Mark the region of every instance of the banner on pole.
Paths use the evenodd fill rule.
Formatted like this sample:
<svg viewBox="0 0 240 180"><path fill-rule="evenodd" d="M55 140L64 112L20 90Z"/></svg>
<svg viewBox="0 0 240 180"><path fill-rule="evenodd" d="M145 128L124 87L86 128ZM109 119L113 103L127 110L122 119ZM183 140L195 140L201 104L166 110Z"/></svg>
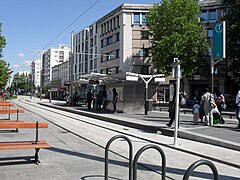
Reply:
<svg viewBox="0 0 240 180"><path fill-rule="evenodd" d="M226 58L226 54L225 49L226 51L225 45L226 47L226 43L225 39L226 39L225 21L218 23L214 25L213 36L213 58L219 59Z"/></svg>

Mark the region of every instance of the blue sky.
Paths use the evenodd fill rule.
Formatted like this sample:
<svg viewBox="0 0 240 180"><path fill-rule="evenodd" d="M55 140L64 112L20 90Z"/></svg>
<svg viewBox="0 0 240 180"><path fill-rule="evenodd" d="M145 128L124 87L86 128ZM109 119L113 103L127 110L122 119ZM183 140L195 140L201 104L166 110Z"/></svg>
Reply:
<svg viewBox="0 0 240 180"><path fill-rule="evenodd" d="M91 24L112 10L124 3L131 3L150 4L159 3L159 0L97 0L43 0L0 0L0 21L2 24L2 35L7 39L7 46L3 50L4 60L10 63L10 67L16 72L29 70L29 62L37 58L35 50L39 50L44 48L49 43L92 5L97 2L89 11L80 18L60 36L49 45L46 49L53 47L58 47L59 44L66 44L70 46L71 32L78 32L87 26ZM31 49L33 50L26 50Z"/></svg>

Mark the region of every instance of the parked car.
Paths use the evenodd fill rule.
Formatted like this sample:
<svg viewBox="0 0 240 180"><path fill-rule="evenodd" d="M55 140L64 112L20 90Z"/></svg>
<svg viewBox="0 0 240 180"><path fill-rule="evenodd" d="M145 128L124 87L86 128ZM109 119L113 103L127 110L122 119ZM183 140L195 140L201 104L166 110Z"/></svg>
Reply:
<svg viewBox="0 0 240 180"><path fill-rule="evenodd" d="M192 96L186 100L186 105L189 106L193 106L196 100L196 96Z"/></svg>

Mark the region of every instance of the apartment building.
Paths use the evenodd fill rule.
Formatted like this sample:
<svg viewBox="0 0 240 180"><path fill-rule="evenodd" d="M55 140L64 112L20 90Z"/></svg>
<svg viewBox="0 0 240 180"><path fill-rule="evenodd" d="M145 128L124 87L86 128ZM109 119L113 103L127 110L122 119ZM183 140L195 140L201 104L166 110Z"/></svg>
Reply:
<svg viewBox="0 0 240 180"><path fill-rule="evenodd" d="M100 59L98 40L98 34L97 23L94 23L88 27L85 28L81 31L74 35L74 52L73 73L73 79L75 80L82 79L82 75L88 74L92 72L99 72L99 63L98 59Z"/></svg>
<svg viewBox="0 0 240 180"><path fill-rule="evenodd" d="M44 52L42 56L43 66L42 73L43 81L43 85L51 85L52 77L52 68L56 65L60 64L64 62L69 61L70 53L71 49L66 45L59 45L59 47L57 48L50 48L46 51Z"/></svg>
<svg viewBox="0 0 240 180"><path fill-rule="evenodd" d="M42 59L37 59L33 60L31 65L32 71L31 69L32 73L33 83L33 88L34 88L36 93L38 92L39 88L41 85L41 77L42 63Z"/></svg>
<svg viewBox="0 0 240 180"><path fill-rule="evenodd" d="M55 99L64 99L66 96L67 91L69 91L68 89L68 85L67 85L69 81L69 62L67 61L60 64L56 65L53 67L52 68L52 77L51 86L52 98Z"/></svg>
<svg viewBox="0 0 240 180"><path fill-rule="evenodd" d="M86 75L92 72L109 75L113 79L122 83L121 79L125 79L125 73L129 71L131 72L148 74L153 72L152 63L149 57L148 50L150 43L148 29L146 25L146 15L149 11L149 9L154 5L142 4L123 4L98 20L96 22L74 35L74 55L73 70L74 84L78 81L80 85L81 79L86 77ZM120 96L118 105L120 109L123 109L123 84L119 84L118 92ZM104 81L96 88L104 90L110 91L112 83L110 82ZM81 95L82 86L73 85L75 87L79 87L79 91L75 88L75 93L78 91ZM91 88L91 83L88 87Z"/></svg>
<svg viewBox="0 0 240 180"><path fill-rule="evenodd" d="M205 36L206 36L210 46L211 47L210 52L208 55L207 60L209 63L209 74L206 74L202 76L196 76L192 79L183 79L183 89L187 95L188 96L195 96L199 93L201 94L204 88L209 87L210 89L211 85L211 70L210 66L211 60L211 55L213 48L213 38L214 26L217 22L221 22L222 20L223 12L222 14L221 6L222 0L203 0L199 1L201 11L200 16L202 25L205 27ZM221 92L225 92L228 91L226 83L227 81L227 65L225 60L220 61L222 62L217 63L214 67L214 90L215 92L218 88Z"/></svg>
<svg viewBox="0 0 240 180"><path fill-rule="evenodd" d="M148 49L150 45L148 29L146 25L146 15L153 6L154 5L142 4L123 4L100 19L98 21L98 26L100 38L100 51L101 56L100 65L100 72L104 74L113 74L124 73L128 71L147 74L150 73L150 67L152 64L150 59L148 55Z"/></svg>

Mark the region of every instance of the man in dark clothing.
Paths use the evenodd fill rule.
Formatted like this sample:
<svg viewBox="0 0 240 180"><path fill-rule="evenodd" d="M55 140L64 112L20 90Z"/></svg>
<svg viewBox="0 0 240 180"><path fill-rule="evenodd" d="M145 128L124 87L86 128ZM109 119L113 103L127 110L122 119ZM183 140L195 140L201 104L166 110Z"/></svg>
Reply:
<svg viewBox="0 0 240 180"><path fill-rule="evenodd" d="M118 94L115 88L113 88L113 110L115 114L117 111L116 106L118 98Z"/></svg>
<svg viewBox="0 0 240 180"><path fill-rule="evenodd" d="M101 110L102 100L102 91L100 90L97 94L96 96L97 106L96 110L99 111Z"/></svg>
<svg viewBox="0 0 240 180"><path fill-rule="evenodd" d="M90 88L87 94L87 99L88 109L91 109L91 103L93 98L93 94L92 93Z"/></svg>

